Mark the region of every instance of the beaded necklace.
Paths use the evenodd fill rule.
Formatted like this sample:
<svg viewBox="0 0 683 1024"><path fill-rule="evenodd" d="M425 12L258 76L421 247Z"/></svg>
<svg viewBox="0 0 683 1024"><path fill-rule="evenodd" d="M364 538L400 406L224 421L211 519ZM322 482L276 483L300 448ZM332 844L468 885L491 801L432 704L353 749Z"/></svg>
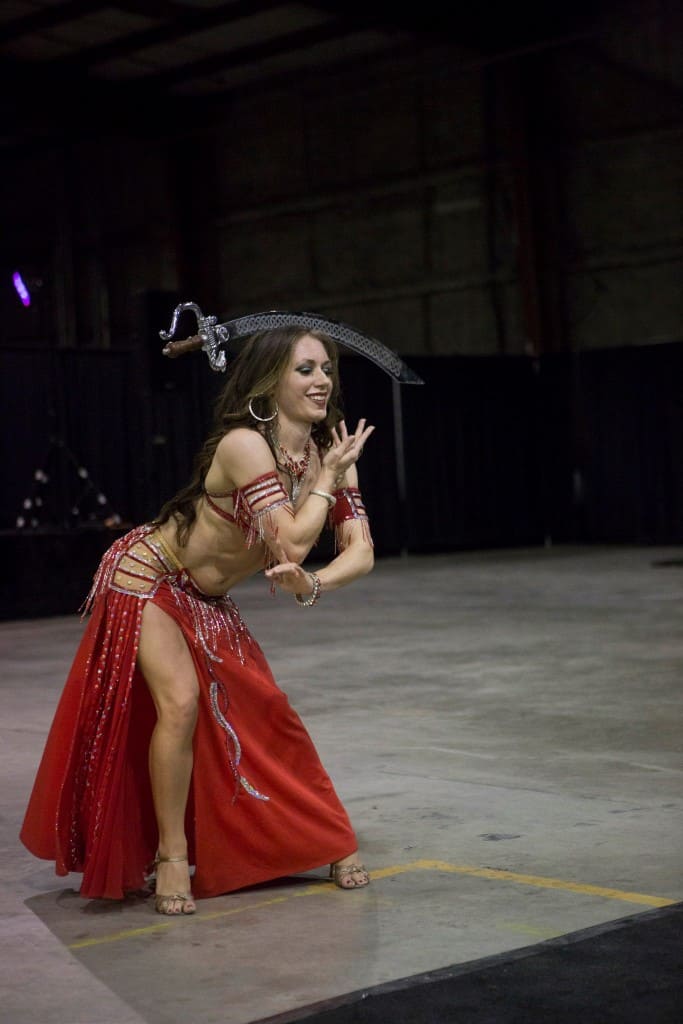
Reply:
<svg viewBox="0 0 683 1024"><path fill-rule="evenodd" d="M273 440L278 450L280 458L277 464L286 471L290 478L291 486L291 498L293 505L296 501L310 464L311 452L311 442L310 437L307 439L302 459L298 460L294 458L283 446L280 441L273 437Z"/></svg>

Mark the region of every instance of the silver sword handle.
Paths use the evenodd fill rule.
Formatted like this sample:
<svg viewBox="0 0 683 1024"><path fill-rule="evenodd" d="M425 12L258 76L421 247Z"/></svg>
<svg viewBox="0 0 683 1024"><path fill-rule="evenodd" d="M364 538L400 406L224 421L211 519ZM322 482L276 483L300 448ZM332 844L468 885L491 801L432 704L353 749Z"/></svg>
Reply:
<svg viewBox="0 0 683 1024"><path fill-rule="evenodd" d="M181 313L188 310L195 314L197 321L198 331L192 342L197 338L201 339L201 347L207 354L211 368L218 372L225 372L227 364L225 352L219 350L219 346L228 340L229 333L222 325L217 328L217 316L204 316L201 309L196 303L186 302L177 305L174 310L169 331L158 331L163 341L171 342L177 328L178 320ZM197 347L196 343L183 348L185 352ZM168 344L163 351L167 355L171 355ZM183 354L179 351L173 354Z"/></svg>
<svg viewBox="0 0 683 1024"><path fill-rule="evenodd" d="M173 311L171 324L168 332L160 329L159 334L162 339L168 341L172 339L176 330L179 317L183 311L190 310L195 314L198 324L204 317L202 310L196 303L190 302L186 302L177 305Z"/></svg>

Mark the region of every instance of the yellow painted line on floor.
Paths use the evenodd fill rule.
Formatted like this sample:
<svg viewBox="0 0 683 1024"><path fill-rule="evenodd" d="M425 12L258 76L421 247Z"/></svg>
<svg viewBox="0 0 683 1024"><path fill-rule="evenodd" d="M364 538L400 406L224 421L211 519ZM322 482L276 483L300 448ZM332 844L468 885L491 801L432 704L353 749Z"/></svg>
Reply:
<svg viewBox="0 0 683 1024"><path fill-rule="evenodd" d="M407 866L408 869L436 870L441 872L454 873L502 881L508 881L530 886L560 890L586 895L595 896L655 907L663 907L673 905L676 901L671 899L587 884L576 883L560 879L524 874L501 870L482 868L466 865L456 865L441 861L419 860Z"/></svg>
<svg viewBox="0 0 683 1024"><path fill-rule="evenodd" d="M424 870L463 875L563 891L645 905L651 907L666 907L674 904L677 900L558 879L466 865L459 865L437 860L417 860L412 862L371 870L370 875L373 881L408 873ZM270 898L228 909L194 915L192 919L198 923L237 915L287 902L293 898L326 895L343 895L338 888L322 879L316 883L285 895ZM76 950L154 934L165 930L177 924L177 918L173 917L167 920L142 927L123 930L106 935L81 939L68 945L69 949Z"/></svg>
<svg viewBox="0 0 683 1024"><path fill-rule="evenodd" d="M182 915L170 916L167 920L147 926L132 929L128 929L106 935L79 940L68 945L69 949L75 950L120 941L124 939L150 935L166 930L174 925ZM223 911L188 916L197 921L205 921L238 914L289 901L290 896L280 896Z"/></svg>

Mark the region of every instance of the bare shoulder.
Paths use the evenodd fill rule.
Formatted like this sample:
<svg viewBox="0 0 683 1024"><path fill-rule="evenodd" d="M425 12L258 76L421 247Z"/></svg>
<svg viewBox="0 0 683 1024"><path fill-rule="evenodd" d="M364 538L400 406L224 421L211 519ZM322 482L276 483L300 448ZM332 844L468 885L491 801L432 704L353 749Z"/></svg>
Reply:
<svg viewBox="0 0 683 1024"><path fill-rule="evenodd" d="M275 461L267 442L258 431L240 427L230 431L222 438L217 447L215 457L223 473L240 488L262 474L275 470Z"/></svg>
<svg viewBox="0 0 683 1024"><path fill-rule="evenodd" d="M217 453L224 457L239 456L242 452L252 455L262 452L270 453L270 449L265 439L258 431L243 427L237 427L224 435L218 444Z"/></svg>

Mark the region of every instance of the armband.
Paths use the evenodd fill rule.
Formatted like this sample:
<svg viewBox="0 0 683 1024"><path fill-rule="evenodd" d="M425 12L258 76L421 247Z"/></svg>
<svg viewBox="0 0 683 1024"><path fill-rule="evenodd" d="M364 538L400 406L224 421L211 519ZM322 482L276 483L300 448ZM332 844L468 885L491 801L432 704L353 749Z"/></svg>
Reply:
<svg viewBox="0 0 683 1024"><path fill-rule="evenodd" d="M344 549L343 527L345 523L354 520L360 521L364 538L369 544L373 545L367 512L360 492L357 488L347 487L335 491L333 495L336 499L336 504L330 509L329 516L330 526L334 529L335 537L335 547L340 551Z"/></svg>
<svg viewBox="0 0 683 1024"><path fill-rule="evenodd" d="M267 532L277 538L277 527L271 515L277 508L285 508L293 516L293 511L289 497L276 473L272 472L257 478L237 491L234 506L234 518L245 534L246 543L249 548L258 541L267 542Z"/></svg>

